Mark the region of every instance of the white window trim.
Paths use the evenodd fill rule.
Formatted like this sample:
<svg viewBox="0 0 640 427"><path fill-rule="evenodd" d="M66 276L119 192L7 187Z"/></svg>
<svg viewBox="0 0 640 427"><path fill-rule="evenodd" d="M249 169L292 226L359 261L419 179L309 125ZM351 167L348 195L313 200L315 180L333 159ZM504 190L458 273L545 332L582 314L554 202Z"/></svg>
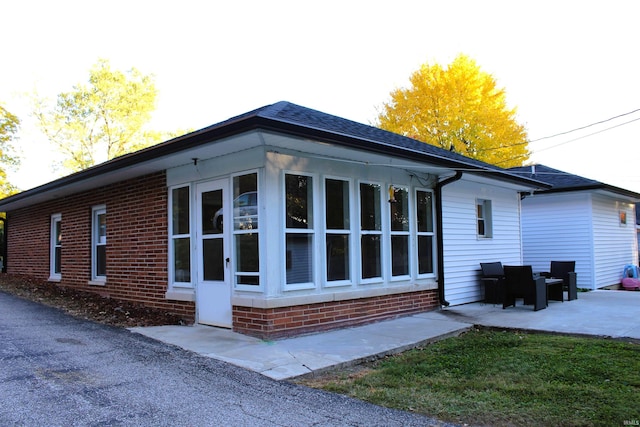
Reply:
<svg viewBox="0 0 640 427"><path fill-rule="evenodd" d="M194 203L192 199L195 197L193 193L191 184L182 184L169 187L168 192L168 246L169 250L168 269L168 279L169 287L167 295L178 292L193 292L194 270L193 235L193 226L195 222L193 209ZM173 234L173 190L187 187L189 192L189 229L188 234ZM174 259L174 238L190 238L190 272L191 282L175 282Z"/></svg>
<svg viewBox="0 0 640 427"><path fill-rule="evenodd" d="M228 203L231 210L233 211L233 201L235 198L233 186L234 178L255 173L257 179L256 186L257 192L258 228L251 230L236 230L231 226L230 244L231 252L231 286L238 291L245 291L255 293L264 293L266 280L265 271L266 271L265 264L266 252L264 238L266 232L264 228L264 224L266 219L262 209L262 199L264 191L261 187L262 179L263 181L261 169L252 169L236 173L231 175L229 180ZM236 269L236 235L258 233L258 259L259 257L258 273L238 272ZM238 284L237 281L237 275L256 275L259 279L259 285Z"/></svg>
<svg viewBox="0 0 640 427"><path fill-rule="evenodd" d="M493 238L493 208L492 203L490 199L476 199L475 209L476 215L476 231L478 239L489 239ZM484 234L479 234L478 224L480 220L484 220ZM478 215L478 206L483 205L483 216L481 219Z"/></svg>
<svg viewBox="0 0 640 427"><path fill-rule="evenodd" d="M319 179L317 175L312 173L297 171L284 170L282 174L282 209L283 214L281 219L282 229L284 230L283 239L282 280L284 291L303 290L308 290L318 288L318 240L317 236L318 222L318 218L324 218L324 213L319 217L319 205L323 206L323 204L318 202ZM312 228L300 229L286 228L286 215L287 211L286 202L286 175L306 176L312 179L312 185L311 187L312 195L311 199L312 207L311 213L312 217ZM311 282L295 283L291 284L287 283L287 254L286 243L288 234L301 234L310 235L312 242L310 247L312 252L311 257L312 263Z"/></svg>
<svg viewBox="0 0 640 427"><path fill-rule="evenodd" d="M411 234L415 236L415 243L411 246L416 248L414 256L414 261L416 276L418 279L429 278L435 278L437 271L437 262L438 256L437 251L436 236L435 229L436 231L435 193L433 189L428 188L416 187L413 192L413 200L412 212L413 218L412 225L416 232ZM419 231L417 222L418 192L430 193L432 201L431 208L432 230L431 232L423 232ZM432 263L433 273L420 273L418 246L418 240L419 236L432 236Z"/></svg>
<svg viewBox="0 0 640 427"><path fill-rule="evenodd" d="M353 179L342 177L326 175L322 177L321 184L321 196L322 204L321 209L322 213L321 217L322 221L318 228L323 235L320 262L322 269L323 287L330 288L352 286L355 284L355 273L359 272L359 268L355 261L355 259L358 254L354 245L355 226L358 224L357 215L358 210L354 206L354 193ZM349 212L349 228L344 230L326 229L326 211L327 207L326 194L326 180L334 180L346 182L348 190ZM348 240L349 252L349 279L343 280L329 281L327 275L327 260L326 255L327 235L346 235Z"/></svg>
<svg viewBox="0 0 640 427"><path fill-rule="evenodd" d="M377 284L385 282L387 261L389 257L387 248L386 239L384 238L387 220L387 211L384 207L384 203L388 203L386 198L387 194L383 182L367 181L362 180L357 182L356 200L357 204L357 243L359 251L357 255L358 261L358 279L359 283L364 285L369 284ZM380 216L380 230L362 230L361 217L362 212L360 186L361 184L378 185L380 188L379 212ZM363 278L362 253L362 235L378 235L380 239L380 276L369 278Z"/></svg>
<svg viewBox="0 0 640 427"><path fill-rule="evenodd" d="M57 247L62 247L62 244L58 245L56 239L56 225L62 221L62 215L60 213L51 215L50 236L50 274L48 280L53 281L59 282L61 279L61 272L55 272L55 251Z"/></svg>
<svg viewBox="0 0 640 427"><path fill-rule="evenodd" d="M393 282L409 280L412 276L413 266L413 246L412 242L413 230L413 221L410 220L413 215L413 207L412 194L409 187L404 185L394 185L390 184L387 188L392 187L395 189L402 189L405 191L407 198L407 213L409 217L409 226L407 231L395 231L391 229L391 206L388 207L388 214L386 220L388 224L389 231L388 258L388 264L389 280ZM407 236L407 252L408 274L393 276L393 262L392 239L395 236ZM387 205L391 205L391 202L387 201Z"/></svg>
<svg viewBox="0 0 640 427"><path fill-rule="evenodd" d="M90 285L106 285L107 276L98 276L96 273L96 263L97 257L96 248L98 244L98 234L97 219L100 214L106 214L106 205L101 205L92 207L91 224L91 279L89 282Z"/></svg>

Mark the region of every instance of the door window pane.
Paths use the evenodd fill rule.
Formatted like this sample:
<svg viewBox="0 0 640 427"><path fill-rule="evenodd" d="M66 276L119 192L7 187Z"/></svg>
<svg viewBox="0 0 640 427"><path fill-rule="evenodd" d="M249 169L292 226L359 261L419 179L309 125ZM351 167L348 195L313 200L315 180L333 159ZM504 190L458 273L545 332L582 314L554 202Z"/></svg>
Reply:
<svg viewBox="0 0 640 427"><path fill-rule="evenodd" d="M202 200L201 213L202 211L202 231L203 235L212 234L218 234L222 233L222 226L223 222L222 211L223 206L222 203L222 190L213 190L215 191L203 192L201 196Z"/></svg>
<svg viewBox="0 0 640 427"><path fill-rule="evenodd" d="M223 239L221 238L203 239L203 266L204 270L203 272L204 280L209 281L224 281L224 262Z"/></svg>

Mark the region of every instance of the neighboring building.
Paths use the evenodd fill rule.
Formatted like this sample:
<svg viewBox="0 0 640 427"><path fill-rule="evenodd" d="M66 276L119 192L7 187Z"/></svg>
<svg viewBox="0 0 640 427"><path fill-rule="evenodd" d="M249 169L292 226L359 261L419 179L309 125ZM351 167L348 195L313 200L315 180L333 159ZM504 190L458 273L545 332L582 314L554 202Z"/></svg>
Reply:
<svg viewBox="0 0 640 427"><path fill-rule="evenodd" d="M449 303L456 304L481 300L483 296L477 278L478 262L493 260L521 264L520 194L550 187L542 182L386 131L281 101L136 153L126 155L0 201L0 210L8 213L8 273L27 275L117 299L134 301L179 314L194 322L224 327L265 339L352 325L430 310Z"/></svg>
<svg viewBox="0 0 640 427"><path fill-rule="evenodd" d="M522 196L522 232L524 263L532 265L535 270L544 271L549 269L549 260L576 260L577 283L579 288L595 289L620 283L625 264L635 264L638 259L638 244L636 227L634 223L635 205L640 199L640 194L554 169L543 164L509 169L525 177L541 180L553 186L549 189L536 191Z"/></svg>

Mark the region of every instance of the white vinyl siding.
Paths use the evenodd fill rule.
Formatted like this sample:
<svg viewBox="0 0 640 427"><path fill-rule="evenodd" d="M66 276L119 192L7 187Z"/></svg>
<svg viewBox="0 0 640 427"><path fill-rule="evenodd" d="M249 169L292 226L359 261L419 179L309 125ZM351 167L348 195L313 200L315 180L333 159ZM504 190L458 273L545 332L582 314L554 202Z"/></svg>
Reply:
<svg viewBox="0 0 640 427"><path fill-rule="evenodd" d="M595 276L596 288L620 283L622 268L627 264L634 264L637 258L635 250L635 229L633 225L634 214L633 205L597 194L592 196L593 228L595 259ZM626 212L627 224L622 226L619 219L621 211Z"/></svg>
<svg viewBox="0 0 640 427"><path fill-rule="evenodd" d="M595 289L595 278L591 267L594 263L594 255L590 197L588 193L558 194L527 196L522 202L523 258L525 264L532 265L534 271L549 271L551 260L562 261L576 261L576 269L578 287Z"/></svg>
<svg viewBox="0 0 640 427"><path fill-rule="evenodd" d="M540 195L524 198L522 205L524 260L525 264L531 264L535 270L548 270L550 260L567 261L576 261L577 284L578 288L596 289L619 283L623 266L635 262L637 258L635 248L635 231L632 223L633 205L611 197L587 192ZM625 211L627 216L627 226L620 224L620 211Z"/></svg>
<svg viewBox="0 0 640 427"><path fill-rule="evenodd" d="M516 265L522 263L519 210L519 197L516 191L486 184L476 184L463 179L443 187L443 218L445 298L452 305L479 301L483 299L483 290L479 283L478 273L481 262L499 261L506 265ZM477 207L476 203L477 199L491 200L492 218L492 239L477 238Z"/></svg>

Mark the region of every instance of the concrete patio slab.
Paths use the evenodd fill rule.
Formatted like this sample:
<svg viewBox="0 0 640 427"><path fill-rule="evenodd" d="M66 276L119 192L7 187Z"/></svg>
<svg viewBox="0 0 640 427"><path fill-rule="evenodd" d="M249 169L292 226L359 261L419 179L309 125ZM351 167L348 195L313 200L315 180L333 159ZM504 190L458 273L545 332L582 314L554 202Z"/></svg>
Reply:
<svg viewBox="0 0 640 427"><path fill-rule="evenodd" d="M361 326L272 341L261 340L224 329L200 325L178 326L134 327L131 331L210 357L252 370L274 379L281 380L337 367L349 365L399 352L465 332L475 326L499 327L569 334L631 339L640 341L640 292L601 290L578 294L578 300L562 302L551 302L547 308L539 311L533 311L531 306L518 305L504 309L499 305L480 303L467 304Z"/></svg>

